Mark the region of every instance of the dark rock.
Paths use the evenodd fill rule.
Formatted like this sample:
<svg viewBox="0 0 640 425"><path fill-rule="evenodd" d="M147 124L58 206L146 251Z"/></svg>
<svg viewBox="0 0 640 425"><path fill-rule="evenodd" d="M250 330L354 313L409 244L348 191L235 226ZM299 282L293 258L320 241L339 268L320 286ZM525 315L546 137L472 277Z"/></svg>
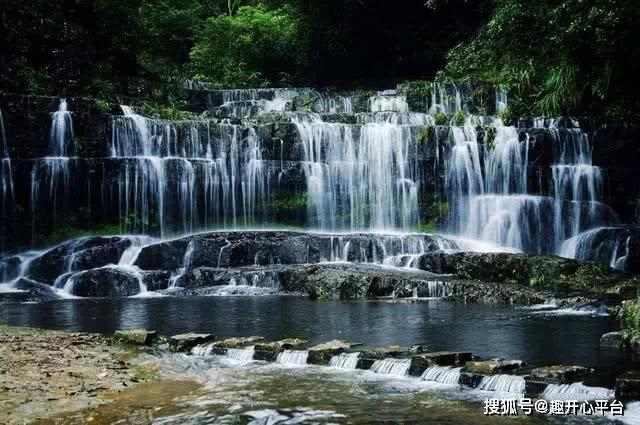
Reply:
<svg viewBox="0 0 640 425"><path fill-rule="evenodd" d="M493 359L495 360L479 361L469 361L465 364L464 369L466 372L478 374L489 375L498 374L512 371L524 366L525 362L518 360L509 360Z"/></svg>
<svg viewBox="0 0 640 425"><path fill-rule="evenodd" d="M459 384L467 386L471 388L476 388L480 383L485 376L483 375L467 372L463 370L460 375Z"/></svg>
<svg viewBox="0 0 640 425"><path fill-rule="evenodd" d="M150 331L143 329L135 329L131 330L119 330L115 331L113 338L116 341L127 344L142 345L150 345L157 335L155 331Z"/></svg>
<svg viewBox="0 0 640 425"><path fill-rule="evenodd" d="M529 378L533 381L537 381L546 383L563 384L569 384L583 379L592 373L593 373L593 369L580 366L566 365L556 365L550 366L536 368L530 371Z"/></svg>
<svg viewBox="0 0 640 425"><path fill-rule="evenodd" d="M179 352L188 352L194 347L198 345L207 343L211 342L215 339L214 335L210 334L204 334L189 333L185 334L181 334L172 336L169 339L169 347L172 351Z"/></svg>
<svg viewBox="0 0 640 425"><path fill-rule="evenodd" d="M31 278L39 282L53 284L58 276L69 270L74 271L81 271L118 263L123 253L132 243L129 239L117 237L90 237L70 241L48 251L41 256L36 258L30 263L27 274Z"/></svg>
<svg viewBox="0 0 640 425"><path fill-rule="evenodd" d="M22 261L17 255L12 257L8 257L0 260L0 282L7 282L13 280L17 278L19 274Z"/></svg>
<svg viewBox="0 0 640 425"><path fill-rule="evenodd" d="M616 378L615 391L616 399L629 400L636 400L640 399L640 371L629 371L624 373Z"/></svg>
<svg viewBox="0 0 640 425"><path fill-rule="evenodd" d="M460 365L472 359L472 354L469 352L452 352L444 351L440 352L427 353L411 356L411 365L408 373L413 376L421 376L426 369L431 366L445 366Z"/></svg>
<svg viewBox="0 0 640 425"><path fill-rule="evenodd" d="M71 294L82 297L126 297L138 294L140 291L140 282L136 276L132 274L119 269L107 267L80 272L72 276L73 282Z"/></svg>
<svg viewBox="0 0 640 425"><path fill-rule="evenodd" d="M600 345L604 347L620 348L624 348L626 338L624 332L620 331L615 332L611 332L603 334L600 339Z"/></svg>

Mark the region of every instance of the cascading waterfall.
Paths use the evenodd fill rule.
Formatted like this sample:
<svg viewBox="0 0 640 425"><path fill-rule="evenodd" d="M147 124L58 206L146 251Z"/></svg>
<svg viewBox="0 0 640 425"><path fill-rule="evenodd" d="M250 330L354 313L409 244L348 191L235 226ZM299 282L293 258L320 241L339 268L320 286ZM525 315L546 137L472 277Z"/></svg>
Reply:
<svg viewBox="0 0 640 425"><path fill-rule="evenodd" d="M347 369L356 369L357 367L360 355L360 352L355 352L351 353L341 353L340 355L332 356L329 362L329 366L338 368Z"/></svg>
<svg viewBox="0 0 640 425"><path fill-rule="evenodd" d="M526 382L523 376L519 376L502 374L500 375L486 376L481 381L478 387L479 390L500 392L507 393L515 393L522 394L525 392Z"/></svg>
<svg viewBox="0 0 640 425"><path fill-rule="evenodd" d="M35 236L35 228L37 220L43 210L51 211L51 215L54 227L57 223L58 215L66 212L70 202L71 161L70 157L74 150L74 136L72 114L68 109L66 100L61 98L58 111L53 113L49 141L49 156L35 160L33 166L31 174L31 198L32 232Z"/></svg>
<svg viewBox="0 0 640 425"><path fill-rule="evenodd" d="M449 367L433 366L426 369L422 375L422 379L426 381L431 381L440 383L453 385L454 384L458 384L460 378L462 367L455 368Z"/></svg>
<svg viewBox="0 0 640 425"><path fill-rule="evenodd" d="M11 217L15 209L15 193L11 162L6 136L2 112L0 109L0 201L0 254L6 250L8 243L6 237L10 234L9 229L11 222Z"/></svg>
<svg viewBox="0 0 640 425"><path fill-rule="evenodd" d="M225 356L231 359L241 362L249 362L253 360L255 351L255 347L253 346L243 348L232 348L227 350Z"/></svg>
<svg viewBox="0 0 640 425"><path fill-rule="evenodd" d="M122 161L117 183L119 198L121 222L126 231L156 232L163 236L176 233L187 233L213 227L232 227L253 225L261 222L260 211L268 192L268 180L261 154L261 143L255 129L223 124L213 127L207 122L187 122L176 124L169 122L144 118L125 106L123 116L113 118L111 156Z"/></svg>
<svg viewBox="0 0 640 425"><path fill-rule="evenodd" d="M582 383L574 383L572 384L551 384L546 387L542 394L542 398L549 400L573 400L582 401L605 400L612 400L615 396L615 390L599 387L593 387L587 386Z"/></svg>
<svg viewBox="0 0 640 425"><path fill-rule="evenodd" d="M411 359L401 359L387 358L385 359L377 360L371 365L370 371L375 373L392 375L401 376L405 376L408 374L411 363Z"/></svg>
<svg viewBox="0 0 640 425"><path fill-rule="evenodd" d="M384 123L371 123L356 127L344 124L326 123L316 116L309 120L294 119L303 143L304 169L310 201L308 212L310 225L325 230L335 230L371 228L386 229L407 229L418 222L418 184L409 161L415 138L411 127Z"/></svg>
<svg viewBox="0 0 640 425"><path fill-rule="evenodd" d="M309 352L305 350L284 350L278 354L276 362L281 364L298 365L306 365L308 357Z"/></svg>

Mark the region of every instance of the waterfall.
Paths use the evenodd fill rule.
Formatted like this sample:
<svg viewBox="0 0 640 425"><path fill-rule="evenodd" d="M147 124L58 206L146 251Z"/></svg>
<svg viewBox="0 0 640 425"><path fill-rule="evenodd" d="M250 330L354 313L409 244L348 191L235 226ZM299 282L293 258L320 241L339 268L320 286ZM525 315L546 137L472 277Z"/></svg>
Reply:
<svg viewBox="0 0 640 425"><path fill-rule="evenodd" d="M148 119L134 113L129 107L123 106L124 116L113 117L111 156L121 161L120 170L116 185L119 196L120 221L127 232L159 233L161 236L191 232L212 227L226 227L249 226L262 221L260 213L264 211L264 202L269 191L268 180L262 157L261 141L254 128L248 128L235 125L220 124L212 128L209 123L192 121L177 123Z"/></svg>
<svg viewBox="0 0 640 425"><path fill-rule="evenodd" d="M354 352L352 353L343 353L339 355L332 356L329 362L329 366L338 368L347 369L356 369L359 360L360 352Z"/></svg>
<svg viewBox="0 0 640 425"><path fill-rule="evenodd" d="M0 110L0 193L0 253L3 253L8 247L8 235L10 234L11 218L15 210L15 193L11 162L7 142L2 111Z"/></svg>
<svg viewBox="0 0 640 425"><path fill-rule="evenodd" d="M215 344L201 344L196 346L191 349L191 354L196 356L205 357L210 356L212 352L215 347Z"/></svg>
<svg viewBox="0 0 640 425"><path fill-rule="evenodd" d="M409 108L407 102L406 97L398 95L395 90L390 90L386 91L380 92L377 95L370 98L370 112L383 112L387 111L402 112L407 112Z"/></svg>
<svg viewBox="0 0 640 425"><path fill-rule="evenodd" d="M53 113L49 138L49 156L34 160L31 175L31 196L32 236L36 235L36 222L42 218L42 211L49 211L54 226L57 225L58 215L66 213L70 205L71 175L71 161L69 156L73 154L74 146L74 136L72 115L68 110L66 99L60 99L58 111Z"/></svg>
<svg viewBox="0 0 640 425"><path fill-rule="evenodd" d="M57 112L53 113L52 121L49 140L49 152L51 156L58 157L68 157L73 155L74 141L73 126L71 114L68 110L66 99L60 99L59 108Z"/></svg>
<svg viewBox="0 0 640 425"><path fill-rule="evenodd" d="M462 368L460 367L456 368L448 367L437 366L433 366L426 369L422 375L422 379L426 381L432 381L445 384L458 384Z"/></svg>
<svg viewBox="0 0 640 425"><path fill-rule="evenodd" d="M615 391L607 388L585 386L583 383L574 383L570 384L549 384L542 393L542 398L549 400L573 400L582 401L605 400L609 400L615 398Z"/></svg>
<svg viewBox="0 0 640 425"><path fill-rule="evenodd" d="M188 244L183 258L182 267L172 274L169 283L169 288L176 287L179 279L188 271L191 265L191 259L195 245L192 239Z"/></svg>
<svg viewBox="0 0 640 425"><path fill-rule="evenodd" d="M309 225L324 230L335 230L371 228L386 229L407 229L418 222L418 184L412 168L409 164L410 152L414 147L415 138L411 127L384 123L373 123L356 126L323 122L318 116L310 120L294 118L303 144L303 164L310 201L308 208Z"/></svg>
<svg viewBox="0 0 640 425"><path fill-rule="evenodd" d="M496 113L500 113L506 110L508 106L508 96L506 90L503 89L505 88L497 88L495 94L495 105Z"/></svg>
<svg viewBox="0 0 640 425"><path fill-rule="evenodd" d="M376 360L372 365L370 369L373 372L381 374L387 374L392 375L403 376L407 375L411 364L411 359L399 359L387 358L380 360Z"/></svg>
<svg viewBox="0 0 640 425"><path fill-rule="evenodd" d="M613 269L617 269L622 271L626 270L629 251L629 245L631 237L631 229L623 227L598 227L586 231L564 241L561 246L559 251L559 255L567 258L574 258L583 261L592 261L607 264Z"/></svg>
<svg viewBox="0 0 640 425"><path fill-rule="evenodd" d="M486 376L481 381L478 387L480 390L523 394L525 391L526 383L524 377L520 376L502 374L500 375Z"/></svg>
<svg viewBox="0 0 640 425"><path fill-rule="evenodd" d="M460 86L456 84L433 83L431 87L431 100L429 108L429 113L433 115L440 113L448 115L452 114L458 111L469 112L467 103L468 99L464 95Z"/></svg>
<svg viewBox="0 0 640 425"><path fill-rule="evenodd" d="M255 351L255 347L253 346L243 348L232 348L227 350L225 356L231 359L241 362L249 362L253 360Z"/></svg>
<svg viewBox="0 0 640 425"><path fill-rule="evenodd" d="M276 362L282 364L299 365L303 365L307 364L307 361L309 352L305 350L284 350L278 354Z"/></svg>

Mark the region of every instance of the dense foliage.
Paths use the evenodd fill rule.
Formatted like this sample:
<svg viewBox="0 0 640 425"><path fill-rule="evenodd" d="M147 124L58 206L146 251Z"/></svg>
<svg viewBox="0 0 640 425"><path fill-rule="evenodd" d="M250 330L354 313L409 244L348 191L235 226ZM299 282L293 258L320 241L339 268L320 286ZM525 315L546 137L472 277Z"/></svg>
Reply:
<svg viewBox="0 0 640 425"><path fill-rule="evenodd" d="M510 87L510 113L521 115L587 113L629 117L637 110L640 87L634 80L639 71L640 2L634 0L411 0L401 3L384 0L115 0L76 0L44 1L0 0L0 90L34 93L74 93L105 98L124 95L170 100L174 82L186 78L204 79L219 86L285 85L289 84L389 86L405 79L432 79L440 69L439 79L498 83Z"/></svg>
<svg viewBox="0 0 640 425"><path fill-rule="evenodd" d="M511 106L518 115L552 115L576 113L604 113L615 115L636 109L639 92L636 80L640 70L640 49L637 44L640 39L640 3L636 0L496 0L493 14L490 20L472 41L460 44L449 53L447 66L440 77L453 80L484 81L508 85L511 90Z"/></svg>

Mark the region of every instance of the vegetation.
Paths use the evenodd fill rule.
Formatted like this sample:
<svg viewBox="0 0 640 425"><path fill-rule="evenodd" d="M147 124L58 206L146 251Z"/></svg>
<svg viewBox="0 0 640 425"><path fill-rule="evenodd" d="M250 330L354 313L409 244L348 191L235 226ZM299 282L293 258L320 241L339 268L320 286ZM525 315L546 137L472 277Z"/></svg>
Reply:
<svg viewBox="0 0 640 425"><path fill-rule="evenodd" d="M510 93L511 114L520 115L558 115L562 114L603 113L614 116L637 114L638 98L637 74L640 70L638 41L640 33L637 23L640 16L640 3L634 0L496 0L491 18L473 40L460 43L448 55L448 63L438 78L459 81L483 81L508 86Z"/></svg>
<svg viewBox="0 0 640 425"><path fill-rule="evenodd" d="M159 0L79 0L74 2L8 1L0 14L0 90L37 94L80 95L110 100L124 96L148 99L151 103L179 110L179 105L171 105L179 80L196 78L206 80L216 86L323 85L378 88L409 79L416 81L400 86L411 105L416 105L431 93L428 81L438 75L438 79L503 85L511 92L505 119L523 115L604 114L614 118L637 118L640 87L636 82L640 64L640 25L640 1L627 0L435 0L397 3L380 0L329 2L321 0L177 0L170 2ZM478 114L488 112L492 104L485 85L476 86ZM158 110L157 115L171 116L173 112Z"/></svg>

